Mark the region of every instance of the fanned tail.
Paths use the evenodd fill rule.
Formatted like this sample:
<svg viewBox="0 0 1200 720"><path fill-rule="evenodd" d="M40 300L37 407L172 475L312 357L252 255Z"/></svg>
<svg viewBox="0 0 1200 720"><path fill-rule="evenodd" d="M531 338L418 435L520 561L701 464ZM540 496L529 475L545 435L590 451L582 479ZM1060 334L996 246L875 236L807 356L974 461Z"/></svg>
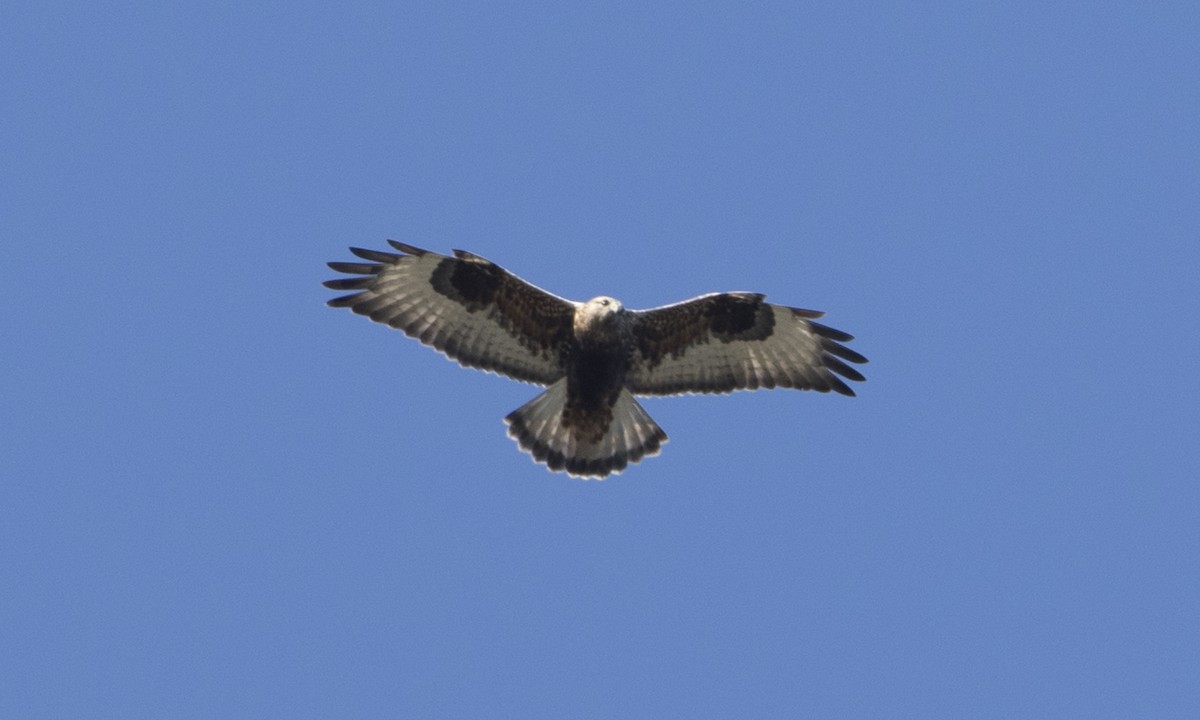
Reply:
<svg viewBox="0 0 1200 720"><path fill-rule="evenodd" d="M628 390L622 389L613 405L598 412L607 416L607 427L601 436L582 432L579 423L570 424L563 422L567 401L567 382L565 378L556 382L529 402L508 415L504 420L509 426L508 434L536 461L555 471L566 471L569 475L601 479L612 473L619 473L629 464L658 453L667 436L642 407Z"/></svg>

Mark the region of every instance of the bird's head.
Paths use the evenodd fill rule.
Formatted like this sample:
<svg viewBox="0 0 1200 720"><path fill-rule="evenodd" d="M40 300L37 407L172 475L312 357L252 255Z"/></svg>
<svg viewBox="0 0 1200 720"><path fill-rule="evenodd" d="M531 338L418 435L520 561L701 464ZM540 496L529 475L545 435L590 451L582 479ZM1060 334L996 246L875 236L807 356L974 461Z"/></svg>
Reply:
<svg viewBox="0 0 1200 720"><path fill-rule="evenodd" d="M617 300L611 297L605 296L599 296L588 301L585 305L589 314L598 317L606 317L617 314L624 309L622 304Z"/></svg>
<svg viewBox="0 0 1200 720"><path fill-rule="evenodd" d="M575 317L575 328L577 334L601 333L612 327L613 322L624 310L623 305L615 299L607 296L599 296L584 303L577 309Z"/></svg>

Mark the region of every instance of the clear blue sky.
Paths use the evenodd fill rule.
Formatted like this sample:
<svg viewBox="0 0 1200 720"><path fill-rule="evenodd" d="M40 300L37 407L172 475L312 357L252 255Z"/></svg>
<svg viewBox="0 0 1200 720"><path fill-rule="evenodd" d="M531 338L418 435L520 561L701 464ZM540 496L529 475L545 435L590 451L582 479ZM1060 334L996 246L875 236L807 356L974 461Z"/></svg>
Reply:
<svg viewBox="0 0 1200 720"><path fill-rule="evenodd" d="M7 3L0 13L0 250L7 303L0 324L0 716L8 718L781 717L1104 718L1200 716L1200 339L1200 12L1194 2L984 4L706 3ZM603 483L576 481L534 465L506 436L502 418L537 388L460 368L398 333L325 306L326 261L350 259L345 246L383 247L387 237L433 249L468 248L567 298L609 294L644 308L715 290L756 290L781 303L821 309L871 360L857 399L784 391L645 401L671 439L663 454Z"/></svg>

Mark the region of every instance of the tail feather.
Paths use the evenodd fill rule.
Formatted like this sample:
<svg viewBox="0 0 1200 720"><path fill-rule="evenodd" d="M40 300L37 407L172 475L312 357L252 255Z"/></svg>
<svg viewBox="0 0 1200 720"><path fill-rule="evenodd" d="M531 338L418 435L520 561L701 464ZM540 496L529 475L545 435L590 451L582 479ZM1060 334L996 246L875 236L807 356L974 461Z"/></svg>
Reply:
<svg viewBox="0 0 1200 720"><path fill-rule="evenodd" d="M629 464L658 453L667 436L629 392L623 388L611 410L611 421L604 435L598 440L584 437L562 421L567 399L567 384L564 378L552 385L529 402L508 415L504 420L509 426L508 434L537 462L545 464L553 471L564 471L573 476L603 478L612 473L619 473Z"/></svg>

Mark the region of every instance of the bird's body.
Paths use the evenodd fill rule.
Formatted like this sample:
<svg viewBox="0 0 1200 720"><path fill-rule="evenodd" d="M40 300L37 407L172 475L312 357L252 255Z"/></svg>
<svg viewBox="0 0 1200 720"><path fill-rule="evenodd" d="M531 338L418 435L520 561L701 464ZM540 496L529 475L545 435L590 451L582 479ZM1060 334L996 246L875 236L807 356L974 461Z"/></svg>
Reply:
<svg viewBox="0 0 1200 720"><path fill-rule="evenodd" d="M864 376L843 362L864 363L866 358L840 344L852 336L812 321L823 313L768 304L755 293L716 293L651 310L627 310L614 298L602 296L583 303L569 301L532 286L480 256L456 250L452 258L389 240L399 254L352 248L353 253L373 263L328 263L333 270L361 277L326 282L329 288L356 292L328 302L397 328L464 364L548 387L544 392L506 417L510 435L539 462L574 475L601 478L660 450L667 437L633 396L723 391L776 386L854 394L839 376L860 382Z"/></svg>

